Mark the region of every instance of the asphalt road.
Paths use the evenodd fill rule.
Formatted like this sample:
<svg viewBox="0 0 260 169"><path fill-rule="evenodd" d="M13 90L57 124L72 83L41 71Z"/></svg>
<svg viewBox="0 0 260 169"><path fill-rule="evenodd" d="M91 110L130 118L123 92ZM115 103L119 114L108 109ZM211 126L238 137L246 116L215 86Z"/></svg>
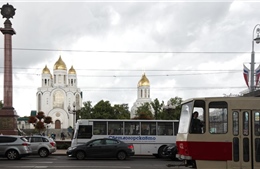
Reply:
<svg viewBox="0 0 260 169"><path fill-rule="evenodd" d="M152 156L137 156L131 157L126 160L120 161L116 159L93 159L77 160L73 158L70 158L66 156L54 156L50 156L46 158L41 158L37 156L33 156L25 157L19 160L11 161L4 158L0 158L0 169L14 169L18 168L25 169L63 169L79 169L83 168L90 169L176 169L174 168L182 169L187 168L178 166L182 162L176 161L172 161L168 159L158 159ZM168 165L177 165L178 167L168 167Z"/></svg>

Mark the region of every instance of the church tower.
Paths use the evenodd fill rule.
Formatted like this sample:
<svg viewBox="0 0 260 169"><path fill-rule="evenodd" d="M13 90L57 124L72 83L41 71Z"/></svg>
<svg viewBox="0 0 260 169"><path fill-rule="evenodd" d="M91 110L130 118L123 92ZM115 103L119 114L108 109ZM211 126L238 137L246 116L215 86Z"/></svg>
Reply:
<svg viewBox="0 0 260 169"><path fill-rule="evenodd" d="M45 116L51 116L53 123L47 128L56 129L64 129L70 127L68 126L74 127L75 117L72 112L73 111L69 112L68 107L73 109L75 105L75 110L80 110L82 103L82 94L81 90L77 86L77 76L76 71L72 65L68 72L66 65L60 56L54 65L53 70L53 76L46 64L44 68L43 67L42 74L42 86L38 88L36 95L37 104L37 111L43 111L45 114Z"/></svg>
<svg viewBox="0 0 260 169"><path fill-rule="evenodd" d="M145 103L149 103L151 102L150 95L150 83L148 79L145 74L146 73L144 73L139 81L137 85L137 99L135 103L134 104L131 109L131 113L130 117L131 119L135 117L137 109ZM151 110L152 112L153 114L153 110Z"/></svg>

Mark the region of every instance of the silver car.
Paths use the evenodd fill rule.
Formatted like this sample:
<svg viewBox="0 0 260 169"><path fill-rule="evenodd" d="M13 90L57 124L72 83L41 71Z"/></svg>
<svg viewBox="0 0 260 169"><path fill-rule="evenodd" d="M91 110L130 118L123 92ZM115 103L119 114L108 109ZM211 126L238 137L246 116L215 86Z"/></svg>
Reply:
<svg viewBox="0 0 260 169"><path fill-rule="evenodd" d="M30 142L32 151L32 154L36 154L40 156L41 157L46 157L55 152L56 152L56 142L52 139L46 136L36 135L32 136L29 136L25 138Z"/></svg>
<svg viewBox="0 0 260 169"><path fill-rule="evenodd" d="M10 160L15 160L20 159L31 154L30 144L26 138L21 136L2 135L0 135L0 136L0 156L2 157L6 157Z"/></svg>

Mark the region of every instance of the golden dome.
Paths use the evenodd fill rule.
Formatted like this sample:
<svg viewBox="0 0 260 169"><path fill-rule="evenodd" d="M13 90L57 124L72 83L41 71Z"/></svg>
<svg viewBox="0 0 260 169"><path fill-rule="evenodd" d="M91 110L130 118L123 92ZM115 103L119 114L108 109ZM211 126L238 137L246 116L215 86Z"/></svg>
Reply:
<svg viewBox="0 0 260 169"><path fill-rule="evenodd" d="M54 66L54 70L67 70L66 65L61 58L61 55L58 60L55 64Z"/></svg>
<svg viewBox="0 0 260 169"><path fill-rule="evenodd" d="M76 74L76 72L74 68L73 67L72 65L68 72L68 74Z"/></svg>
<svg viewBox="0 0 260 169"><path fill-rule="evenodd" d="M46 64L43 70L42 69L42 74L51 74L49 69L48 69Z"/></svg>
<svg viewBox="0 0 260 169"><path fill-rule="evenodd" d="M150 83L145 74L145 72L142 76L141 80L138 82L138 87L143 86L149 86L150 84Z"/></svg>

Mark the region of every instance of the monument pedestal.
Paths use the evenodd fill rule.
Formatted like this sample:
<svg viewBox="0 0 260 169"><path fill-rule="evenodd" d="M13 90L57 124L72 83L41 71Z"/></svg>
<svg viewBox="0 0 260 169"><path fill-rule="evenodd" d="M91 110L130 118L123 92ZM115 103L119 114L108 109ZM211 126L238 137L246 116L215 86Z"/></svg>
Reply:
<svg viewBox="0 0 260 169"><path fill-rule="evenodd" d="M17 117L18 117L15 110L12 107L8 108L3 107L0 111L0 134L7 135L18 135L17 124Z"/></svg>

